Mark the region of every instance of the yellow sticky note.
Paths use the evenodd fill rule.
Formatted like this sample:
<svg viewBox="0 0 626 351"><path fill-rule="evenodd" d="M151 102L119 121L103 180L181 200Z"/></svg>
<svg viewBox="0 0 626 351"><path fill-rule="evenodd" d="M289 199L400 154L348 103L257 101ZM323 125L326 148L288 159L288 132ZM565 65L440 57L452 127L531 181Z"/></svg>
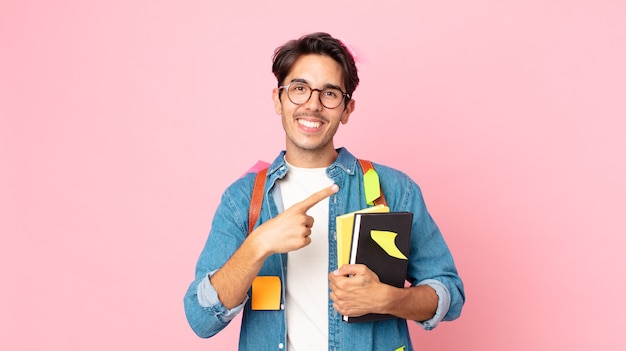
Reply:
<svg viewBox="0 0 626 351"><path fill-rule="evenodd" d="M364 185L365 199L367 203L371 205L376 199L380 197L380 184L378 175L374 169L370 168L364 175Z"/></svg>
<svg viewBox="0 0 626 351"><path fill-rule="evenodd" d="M393 351L403 351L407 348L404 346L402 346L400 347Z"/></svg>
<svg viewBox="0 0 626 351"><path fill-rule="evenodd" d="M251 306L253 310L280 310L281 286L280 278L277 276L257 276L252 283L252 297Z"/></svg>
<svg viewBox="0 0 626 351"><path fill-rule="evenodd" d="M371 230L370 234L373 240L389 255L398 259L407 260L407 258L398 248L395 243L395 239L397 235L395 232L387 231Z"/></svg>

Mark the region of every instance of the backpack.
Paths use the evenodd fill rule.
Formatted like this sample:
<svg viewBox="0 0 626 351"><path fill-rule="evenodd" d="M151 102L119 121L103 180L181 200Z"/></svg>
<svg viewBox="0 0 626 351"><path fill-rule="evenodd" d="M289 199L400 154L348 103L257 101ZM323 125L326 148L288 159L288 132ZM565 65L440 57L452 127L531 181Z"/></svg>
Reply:
<svg viewBox="0 0 626 351"><path fill-rule="evenodd" d="M262 205L264 186L265 188L266 177L268 168L266 167L259 171L256 175L251 197L248 218L249 222L248 235L252 232L259 217ZM371 169L374 170L373 164L367 160L358 159L364 175ZM382 189L379 183L380 191L380 196L374 200L374 205L382 204L387 205Z"/></svg>

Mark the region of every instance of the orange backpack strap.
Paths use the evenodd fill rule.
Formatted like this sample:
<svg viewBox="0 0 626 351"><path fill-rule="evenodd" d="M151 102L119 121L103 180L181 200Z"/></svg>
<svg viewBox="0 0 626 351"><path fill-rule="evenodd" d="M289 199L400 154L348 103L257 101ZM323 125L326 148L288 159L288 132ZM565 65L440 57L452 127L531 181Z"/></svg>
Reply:
<svg viewBox="0 0 626 351"><path fill-rule="evenodd" d="M366 160L358 159L359 162L362 169L363 174L367 173L370 169L374 169L373 165L370 161ZM374 205L379 205L383 204L383 205L387 206L387 203L382 190L382 185L381 187L379 183L380 191L380 197L374 200Z"/></svg>
<svg viewBox="0 0 626 351"><path fill-rule="evenodd" d="M257 221L260 215L267 172L268 168L264 168L256 174L255 180L252 192L248 219L249 223L248 234L252 232ZM358 159L364 175L369 169L375 168L370 161ZM374 200L374 204L378 205L382 204L387 205L381 186L380 193L380 197Z"/></svg>
<svg viewBox="0 0 626 351"><path fill-rule="evenodd" d="M250 205L249 212L249 222L248 235L252 232L257 221L259 217L262 205L263 198L263 194L266 180L267 168L265 168L257 172L252 192Z"/></svg>

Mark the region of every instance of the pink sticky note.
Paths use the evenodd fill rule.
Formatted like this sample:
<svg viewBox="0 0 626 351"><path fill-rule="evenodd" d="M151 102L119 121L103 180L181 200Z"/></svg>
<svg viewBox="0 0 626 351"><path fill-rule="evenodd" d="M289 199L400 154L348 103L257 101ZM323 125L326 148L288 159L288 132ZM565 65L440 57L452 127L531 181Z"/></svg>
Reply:
<svg viewBox="0 0 626 351"><path fill-rule="evenodd" d="M257 173L261 170L269 166L270 164L264 161L259 160L256 164L246 171L241 177L244 177L246 174L251 173Z"/></svg>

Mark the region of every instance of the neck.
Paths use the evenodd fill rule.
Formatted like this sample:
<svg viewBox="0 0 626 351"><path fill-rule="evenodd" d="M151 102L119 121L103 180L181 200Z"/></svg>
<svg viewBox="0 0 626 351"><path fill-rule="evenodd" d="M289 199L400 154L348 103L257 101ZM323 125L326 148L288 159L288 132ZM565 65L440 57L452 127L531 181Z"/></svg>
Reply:
<svg viewBox="0 0 626 351"><path fill-rule="evenodd" d="M338 155L337 151L334 148L324 152L309 150L291 150L287 148L285 156L286 161L294 166L304 168L322 168L330 166L336 159Z"/></svg>

